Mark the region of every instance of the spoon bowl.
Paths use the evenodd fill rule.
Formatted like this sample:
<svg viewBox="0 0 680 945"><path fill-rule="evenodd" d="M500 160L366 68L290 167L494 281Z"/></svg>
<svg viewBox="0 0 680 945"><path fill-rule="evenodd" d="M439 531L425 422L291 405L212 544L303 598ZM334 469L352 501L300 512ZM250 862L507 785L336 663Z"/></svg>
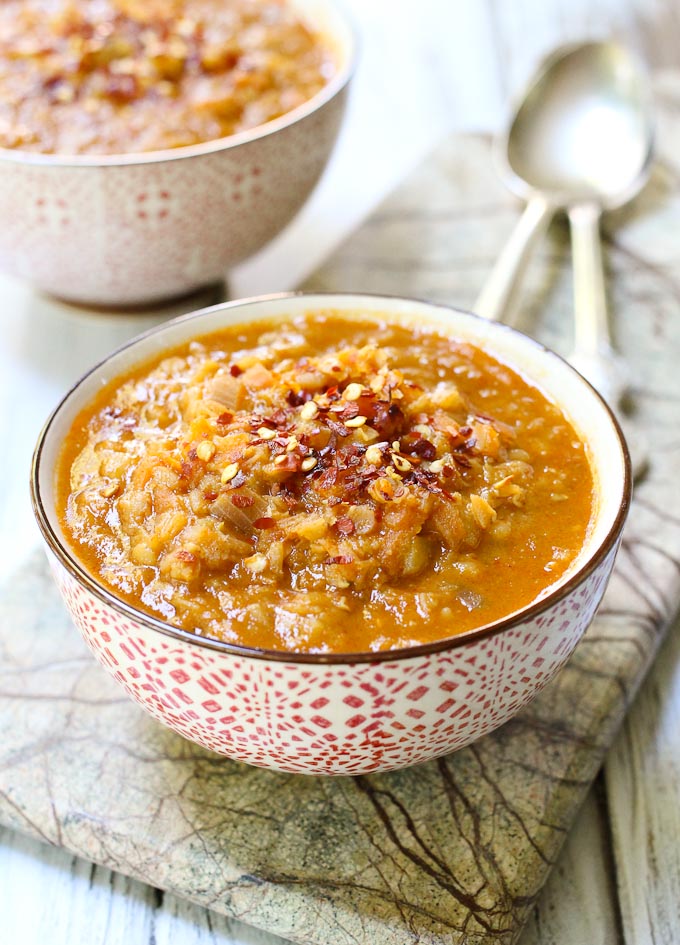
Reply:
<svg viewBox="0 0 680 945"><path fill-rule="evenodd" d="M547 59L516 113L506 137L498 141L497 157L507 184L516 193L527 200L537 191L555 208L595 200L603 210L611 210L627 202L638 192L648 175L652 152L653 130L649 84L637 61L627 49L611 42L593 42L563 48Z"/></svg>

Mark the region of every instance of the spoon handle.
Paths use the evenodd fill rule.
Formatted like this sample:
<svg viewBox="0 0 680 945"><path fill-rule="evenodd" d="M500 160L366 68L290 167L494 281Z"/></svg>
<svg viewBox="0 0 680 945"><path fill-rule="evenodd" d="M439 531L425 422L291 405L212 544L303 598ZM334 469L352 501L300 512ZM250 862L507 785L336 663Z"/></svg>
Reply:
<svg viewBox="0 0 680 945"><path fill-rule="evenodd" d="M490 321L508 321L514 290L524 271L533 247L544 232L554 212L554 207L541 197L536 196L531 198L502 251L473 308L474 312Z"/></svg>
<svg viewBox="0 0 680 945"><path fill-rule="evenodd" d="M614 350L609 324L600 234L600 209L596 205L586 203L572 206L568 211L572 242L574 286L574 348L568 360L601 394L615 413L624 433L631 457L634 479L638 480L648 468L650 451L648 442L642 431L634 425L621 408L630 384L630 372L623 358Z"/></svg>
<svg viewBox="0 0 680 945"><path fill-rule="evenodd" d="M600 220L601 212L598 206L592 203L584 203L570 207L569 214L573 257L574 279L574 306L575 316L574 335L575 347L584 355L595 357L603 351L610 352L613 348L609 325L600 232Z"/></svg>
<svg viewBox="0 0 680 945"><path fill-rule="evenodd" d="M572 206L568 212L572 242L574 289L574 349L569 359L615 408L620 404L628 385L628 373L624 361L614 350L609 323L600 233L600 208L591 202Z"/></svg>

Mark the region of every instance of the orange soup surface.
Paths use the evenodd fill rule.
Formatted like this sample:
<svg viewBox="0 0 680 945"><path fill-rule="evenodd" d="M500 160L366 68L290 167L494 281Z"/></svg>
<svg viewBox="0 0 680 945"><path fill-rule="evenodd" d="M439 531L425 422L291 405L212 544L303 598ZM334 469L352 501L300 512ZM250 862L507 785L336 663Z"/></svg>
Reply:
<svg viewBox="0 0 680 945"><path fill-rule="evenodd" d="M65 442L58 473L58 499L63 526L78 560L114 594L145 612L197 634L242 645L287 651L342 653L383 650L433 641L494 622L533 602L563 574L585 543L594 510L593 476L584 444L561 412L537 387L478 347L426 327L416 328L375 317L319 311L293 321L230 327L177 348L107 385L77 418Z"/></svg>
<svg viewBox="0 0 680 945"><path fill-rule="evenodd" d="M2 0L0 7L0 146L45 153L104 155L167 149L214 140L256 127L281 116L312 98L335 72L334 57L324 41L307 27L284 0Z"/></svg>

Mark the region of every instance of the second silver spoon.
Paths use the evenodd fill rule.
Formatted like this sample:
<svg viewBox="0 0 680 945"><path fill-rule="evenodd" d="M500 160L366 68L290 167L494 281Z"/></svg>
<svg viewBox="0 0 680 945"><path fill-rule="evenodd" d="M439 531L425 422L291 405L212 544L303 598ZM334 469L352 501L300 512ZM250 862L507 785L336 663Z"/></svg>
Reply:
<svg viewBox="0 0 680 945"><path fill-rule="evenodd" d="M641 189L649 174L653 143L653 124L649 83L634 57L624 48L611 42L592 42L558 49L542 66L517 110L506 137L498 142L497 157L507 185L528 202L524 213L477 302L475 312L491 319L507 320L514 287L532 247L556 210L563 209L568 213L572 238L574 274L574 348L568 360L595 385L614 409L619 407L629 385L629 369L614 349L609 325L599 229L601 213L625 204Z"/></svg>

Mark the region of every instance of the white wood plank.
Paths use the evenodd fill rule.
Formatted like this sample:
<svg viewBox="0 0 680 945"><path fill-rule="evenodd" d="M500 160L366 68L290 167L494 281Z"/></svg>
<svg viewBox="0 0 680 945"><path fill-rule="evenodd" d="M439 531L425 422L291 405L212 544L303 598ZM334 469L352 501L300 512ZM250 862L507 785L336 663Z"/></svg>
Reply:
<svg viewBox="0 0 680 945"><path fill-rule="evenodd" d="M283 940L254 929L242 923L233 921L73 856L60 849L48 846L0 827L0 940L6 945L124 945L246 945L283 945Z"/></svg>
<svg viewBox="0 0 680 945"><path fill-rule="evenodd" d="M653 68L679 67L678 38L680 34L680 6L673 0L541 0L490 0L495 22L501 79L505 93L513 95L525 84L540 59L560 44L587 39L616 38L633 48Z"/></svg>
<svg viewBox="0 0 680 945"><path fill-rule="evenodd" d="M626 941L634 945L668 945L680 942L680 620L669 634L608 758L605 769L620 898Z"/></svg>
<svg viewBox="0 0 680 945"><path fill-rule="evenodd" d="M150 937L153 891L122 877L101 870L58 849L43 845L8 831L2 831L2 882L0 886L0 914L2 918L2 939L9 944L38 945L47 941L80 943L87 941L94 945L119 941L148 942Z"/></svg>

